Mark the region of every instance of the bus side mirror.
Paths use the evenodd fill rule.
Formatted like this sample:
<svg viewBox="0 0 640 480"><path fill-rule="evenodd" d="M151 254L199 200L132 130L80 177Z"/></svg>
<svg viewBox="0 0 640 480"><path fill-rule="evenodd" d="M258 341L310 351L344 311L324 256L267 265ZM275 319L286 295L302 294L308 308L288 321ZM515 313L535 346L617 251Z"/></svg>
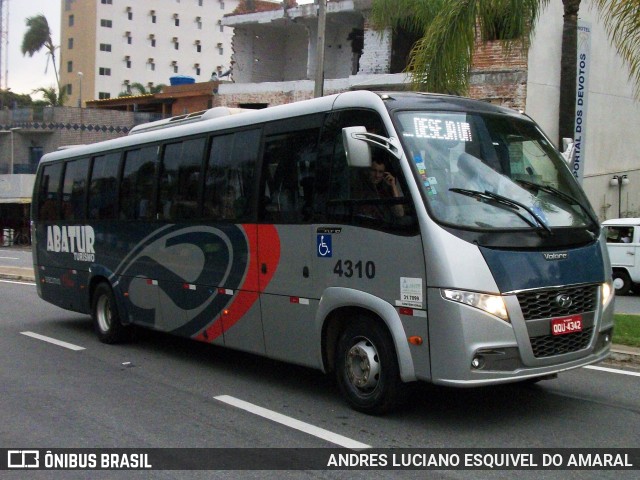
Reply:
<svg viewBox="0 0 640 480"><path fill-rule="evenodd" d="M343 139L343 144L345 149L347 160L347 164L351 167L371 167L371 154L369 145L363 138L362 134L368 132L365 126L356 126L354 127L347 127L342 129Z"/></svg>

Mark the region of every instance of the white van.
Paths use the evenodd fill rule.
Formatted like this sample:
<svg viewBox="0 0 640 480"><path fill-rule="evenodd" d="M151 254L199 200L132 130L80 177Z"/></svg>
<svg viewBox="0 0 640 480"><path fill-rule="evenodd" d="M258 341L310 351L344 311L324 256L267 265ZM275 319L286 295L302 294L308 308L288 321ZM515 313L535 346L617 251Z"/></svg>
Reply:
<svg viewBox="0 0 640 480"><path fill-rule="evenodd" d="M640 246L640 218L609 219L602 224L606 231L607 245L612 266L615 291L619 295L626 295L635 286L636 293L640 293L640 263L638 257Z"/></svg>

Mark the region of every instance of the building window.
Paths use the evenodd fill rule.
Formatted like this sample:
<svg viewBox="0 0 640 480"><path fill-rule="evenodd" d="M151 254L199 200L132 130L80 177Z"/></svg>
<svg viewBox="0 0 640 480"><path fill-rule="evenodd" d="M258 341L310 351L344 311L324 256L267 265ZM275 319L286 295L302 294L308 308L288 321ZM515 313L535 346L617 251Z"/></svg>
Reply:
<svg viewBox="0 0 640 480"><path fill-rule="evenodd" d="M198 16L197 18L196 16L195 22L197 26L197 29L202 29L202 20L200 16Z"/></svg>
<svg viewBox="0 0 640 480"><path fill-rule="evenodd" d="M219 31L222 32L224 31L224 26L222 24L221 20L218 20L217 23L219 27Z"/></svg>
<svg viewBox="0 0 640 480"><path fill-rule="evenodd" d="M151 19L152 23L154 23L155 24L157 19L156 15L151 15Z"/></svg>
<svg viewBox="0 0 640 480"><path fill-rule="evenodd" d="M152 35L148 38L150 39L150 43L151 47L155 47L156 45L156 41L154 36Z"/></svg>
<svg viewBox="0 0 640 480"><path fill-rule="evenodd" d="M112 95L108 92L99 92L99 98L100 100L109 99L111 96Z"/></svg>
<svg viewBox="0 0 640 480"><path fill-rule="evenodd" d="M128 11L127 14L128 20L133 20L133 13L130 11Z"/></svg>
<svg viewBox="0 0 640 480"><path fill-rule="evenodd" d="M112 28L112 20L102 19L101 19L100 23L101 27L110 28Z"/></svg>
<svg viewBox="0 0 640 480"><path fill-rule="evenodd" d="M203 5L203 0L198 0L198 6L202 7Z"/></svg>
<svg viewBox="0 0 640 480"><path fill-rule="evenodd" d="M218 43L217 46L220 55L223 55L224 51L224 49L222 43Z"/></svg>
<svg viewBox="0 0 640 480"><path fill-rule="evenodd" d="M126 32L125 35L125 39L126 37L127 44L131 45L132 43L132 39L131 32Z"/></svg>
<svg viewBox="0 0 640 480"><path fill-rule="evenodd" d="M66 87L66 92L68 96L72 95L72 84L67 84Z"/></svg>
<svg viewBox="0 0 640 480"><path fill-rule="evenodd" d="M74 16L72 13L68 18L68 26L70 27L74 26Z"/></svg>
<svg viewBox="0 0 640 480"><path fill-rule="evenodd" d="M224 1L223 0L219 0L220 7L223 11L225 7Z"/></svg>
<svg viewBox="0 0 640 480"><path fill-rule="evenodd" d="M199 40L197 40L195 44L196 50L197 53L201 53L202 49L202 46Z"/></svg>
<svg viewBox="0 0 640 480"><path fill-rule="evenodd" d="M67 64L67 72L69 73L73 72L73 61L68 61Z"/></svg>
<svg viewBox="0 0 640 480"><path fill-rule="evenodd" d="M73 49L74 44L74 40L73 38L69 38L68 41L68 48L69 50Z"/></svg>
<svg viewBox="0 0 640 480"><path fill-rule="evenodd" d="M171 63L172 69L174 73L178 73L178 68L177 61L172 61Z"/></svg>
<svg viewBox="0 0 640 480"><path fill-rule="evenodd" d="M153 58L149 58L147 64L148 65L150 70L153 71L155 71L155 63Z"/></svg>
<svg viewBox="0 0 640 480"><path fill-rule="evenodd" d="M110 52L112 51L112 47L111 44L100 44L100 51L106 52Z"/></svg>
<svg viewBox="0 0 640 480"><path fill-rule="evenodd" d="M130 56L125 56L124 61L125 59L126 68L131 68L131 63Z"/></svg>
<svg viewBox="0 0 640 480"><path fill-rule="evenodd" d="M104 76L110 76L111 74L111 70L110 68L100 67L99 70L99 75Z"/></svg>
<svg viewBox="0 0 640 480"><path fill-rule="evenodd" d="M199 64L197 63L195 64L194 65L194 69L196 73L197 76L200 76L201 74L201 69Z"/></svg>
<svg viewBox="0 0 640 480"><path fill-rule="evenodd" d="M112 4L112 0L101 0L101 4L106 4L110 5Z"/></svg>
<svg viewBox="0 0 640 480"><path fill-rule="evenodd" d="M174 19L174 24L175 26L179 26L180 24L179 17L177 13L174 13L173 17Z"/></svg>

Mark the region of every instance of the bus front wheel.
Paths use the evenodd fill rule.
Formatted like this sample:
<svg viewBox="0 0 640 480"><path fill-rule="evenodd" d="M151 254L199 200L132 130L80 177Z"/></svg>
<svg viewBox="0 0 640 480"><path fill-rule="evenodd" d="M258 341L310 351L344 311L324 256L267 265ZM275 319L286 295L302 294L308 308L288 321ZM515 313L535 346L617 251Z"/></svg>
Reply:
<svg viewBox="0 0 640 480"><path fill-rule="evenodd" d="M129 328L121 323L115 302L115 299L111 287L105 283L100 283L95 290L92 299L92 316L95 330L98 337L101 342L109 344L119 343L127 338L129 332Z"/></svg>
<svg viewBox="0 0 640 480"><path fill-rule="evenodd" d="M353 409L370 414L382 414L390 411L396 406L402 387L396 355L392 340L388 332L380 325L372 321L367 321L360 319L346 326L339 339L336 352L336 370L337 382L342 393Z"/></svg>

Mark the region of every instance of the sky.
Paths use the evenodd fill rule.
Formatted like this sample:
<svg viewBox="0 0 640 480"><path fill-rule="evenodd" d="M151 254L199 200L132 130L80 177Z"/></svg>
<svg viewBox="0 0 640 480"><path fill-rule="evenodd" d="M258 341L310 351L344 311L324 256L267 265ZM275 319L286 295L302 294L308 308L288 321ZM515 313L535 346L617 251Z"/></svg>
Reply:
<svg viewBox="0 0 640 480"><path fill-rule="evenodd" d="M8 75L5 79L4 67L7 57L2 59L2 88L8 87L13 92L21 94L30 94L34 90L41 87L47 88L56 85L54 72L50 61L45 75L45 69L47 65L47 56L43 49L32 57L22 55L21 50L22 39L27 29L25 19L42 13L47 18L52 34L54 45L60 45L60 22L61 4L60 0L4 0L5 17L7 5L9 5L8 46Z"/></svg>

